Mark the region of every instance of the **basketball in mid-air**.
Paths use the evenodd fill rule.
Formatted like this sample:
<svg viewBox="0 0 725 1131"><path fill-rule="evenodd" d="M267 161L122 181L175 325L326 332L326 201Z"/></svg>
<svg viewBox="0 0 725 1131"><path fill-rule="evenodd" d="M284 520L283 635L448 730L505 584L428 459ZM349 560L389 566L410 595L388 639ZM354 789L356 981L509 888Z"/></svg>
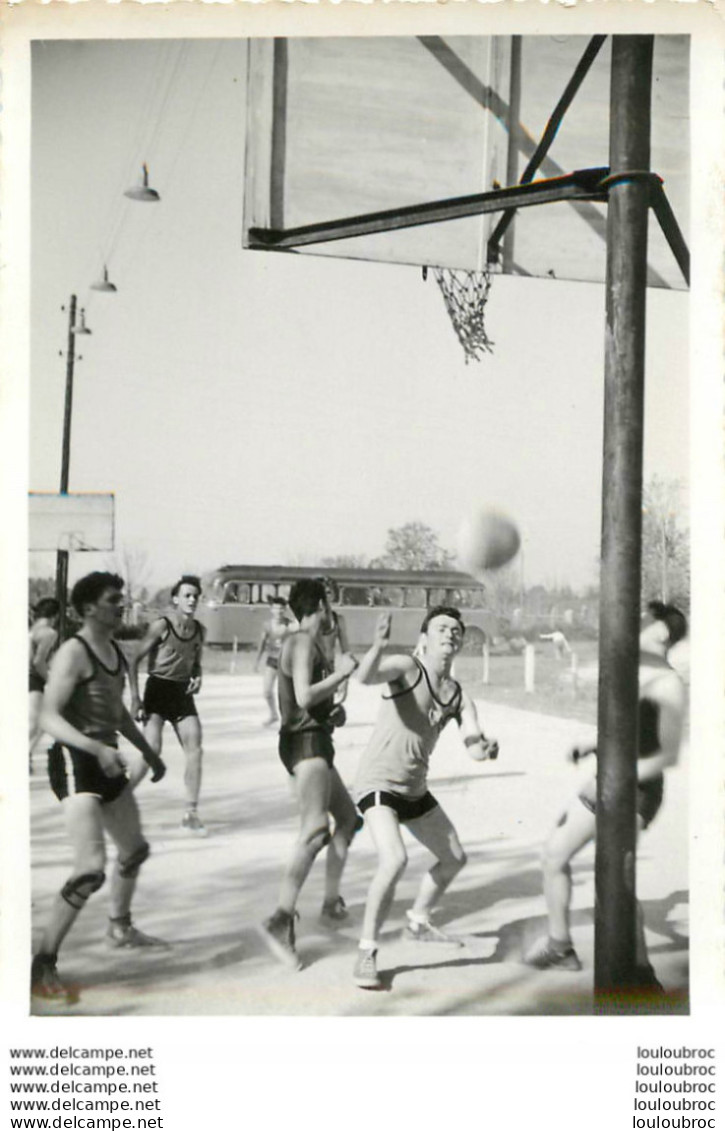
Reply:
<svg viewBox="0 0 725 1131"><path fill-rule="evenodd" d="M520 548L521 539L516 525L510 518L501 512L493 509L482 508L464 517L458 530L457 545L458 558L461 569L475 576L486 571L500 568L512 560Z"/></svg>

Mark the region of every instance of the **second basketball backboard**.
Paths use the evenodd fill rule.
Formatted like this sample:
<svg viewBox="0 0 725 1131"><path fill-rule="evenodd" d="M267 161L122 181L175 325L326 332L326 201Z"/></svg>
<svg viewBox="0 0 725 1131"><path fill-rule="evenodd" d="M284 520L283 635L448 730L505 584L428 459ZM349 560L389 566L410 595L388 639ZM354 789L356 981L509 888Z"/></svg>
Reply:
<svg viewBox="0 0 725 1131"><path fill-rule="evenodd" d="M34 551L108 551L114 549L114 495L104 493L71 493L61 494L30 492L29 497L29 550Z"/></svg>
<svg viewBox="0 0 725 1131"><path fill-rule="evenodd" d="M244 236L245 247L286 247L269 239L269 234L324 223L454 200L516 185L592 41L582 37L441 37L251 40L250 52ZM588 197L519 208L495 269L514 274L599 281L605 276L606 202ZM501 211L418 224L288 247L310 253L431 266L482 269ZM681 229L687 234L689 182L689 38L663 35L655 39L652 109L652 170L658 174ZM579 170L607 170L609 149L610 41L602 36L534 180L563 178ZM659 287L685 287L682 273L654 217L650 224L648 282Z"/></svg>

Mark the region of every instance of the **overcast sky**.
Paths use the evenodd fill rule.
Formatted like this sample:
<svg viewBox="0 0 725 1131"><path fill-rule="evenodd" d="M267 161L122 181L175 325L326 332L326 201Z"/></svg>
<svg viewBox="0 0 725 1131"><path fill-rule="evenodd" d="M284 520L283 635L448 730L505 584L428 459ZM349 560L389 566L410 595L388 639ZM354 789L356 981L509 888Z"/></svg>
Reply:
<svg viewBox="0 0 725 1131"><path fill-rule="evenodd" d="M373 556L383 551L387 529L413 519L428 523L451 549L461 517L475 505L493 502L514 516L523 534L527 583L559 581L578 587L595 582L600 520L604 318L604 287L547 280L495 278L486 318L496 352L467 367L436 287L415 268L241 250L246 66L245 41L203 42L49 42L35 45L33 59L31 490L56 491L59 481L67 315L60 308L76 292L94 334L79 341L73 420L70 490L115 492L117 546L148 554L150 584L164 585L182 571L202 571L227 562L295 563L348 552ZM688 481L687 294L649 290L645 472ZM127 201L122 191L138 178L143 159L163 200L151 206ZM88 290L106 260L119 293L107 296ZM99 565L96 554L72 556L72 577ZM31 573L52 574L53 557L31 553Z"/></svg>

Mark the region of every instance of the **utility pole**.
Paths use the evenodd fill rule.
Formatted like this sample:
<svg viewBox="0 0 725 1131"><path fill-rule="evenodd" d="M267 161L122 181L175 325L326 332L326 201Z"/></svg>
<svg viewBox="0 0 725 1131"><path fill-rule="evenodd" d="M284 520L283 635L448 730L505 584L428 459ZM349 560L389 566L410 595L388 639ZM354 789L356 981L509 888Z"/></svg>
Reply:
<svg viewBox="0 0 725 1131"><path fill-rule="evenodd" d="M60 485L60 495L68 494L73 387L75 356L75 325L77 297L72 294L69 306L69 323L66 359L66 376ZM65 638L69 553L68 549L58 549L56 567L56 597L60 605L58 629L60 642Z"/></svg>

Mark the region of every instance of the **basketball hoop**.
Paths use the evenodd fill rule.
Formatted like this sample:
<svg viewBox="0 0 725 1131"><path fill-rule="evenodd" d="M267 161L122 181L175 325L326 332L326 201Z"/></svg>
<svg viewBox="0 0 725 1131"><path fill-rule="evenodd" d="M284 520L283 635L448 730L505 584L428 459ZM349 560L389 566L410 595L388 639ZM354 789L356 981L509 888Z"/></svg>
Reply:
<svg viewBox="0 0 725 1131"><path fill-rule="evenodd" d="M435 267L434 276L443 296L447 310L457 336L464 350L466 365L472 360L481 361L484 352L492 353L494 344L488 336L485 325L485 308L489 295L492 279L490 269L478 270L448 269Z"/></svg>

